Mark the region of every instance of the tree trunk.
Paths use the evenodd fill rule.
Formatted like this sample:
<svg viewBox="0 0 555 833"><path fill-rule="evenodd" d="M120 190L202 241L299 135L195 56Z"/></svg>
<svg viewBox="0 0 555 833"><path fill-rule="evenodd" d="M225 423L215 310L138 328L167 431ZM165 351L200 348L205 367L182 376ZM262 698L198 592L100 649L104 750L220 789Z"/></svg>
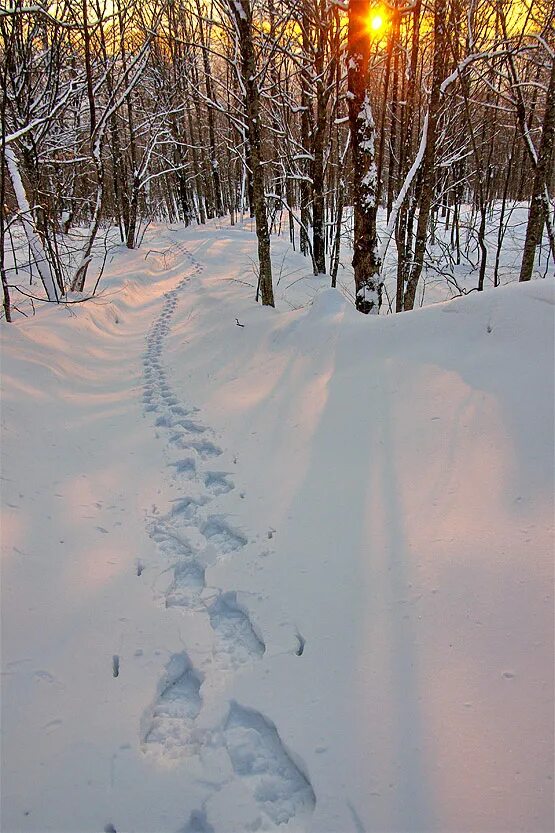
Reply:
<svg viewBox="0 0 555 833"><path fill-rule="evenodd" d="M366 84L369 55L369 41L366 24L369 7L368 0L351 0L349 7L348 42L348 105L354 175L353 183L354 235L352 264L354 269L356 308L363 313L378 313L381 305L383 283L380 278L380 263L377 251L376 205L377 177L375 158L375 125Z"/></svg>
<svg viewBox="0 0 555 833"><path fill-rule="evenodd" d="M263 305L275 306L272 281L272 272L270 254L270 241L264 187L264 175L261 144L260 113L260 98L257 78L255 50L253 40L252 12L249 0L228 0L230 9L233 15L239 39L239 46L241 58L241 73L244 90L250 166L252 177L252 207L254 212L258 247L259 271L259 286Z"/></svg>
<svg viewBox="0 0 555 833"><path fill-rule="evenodd" d="M224 213L223 207L221 183L217 155L215 133L214 113L210 104L207 108L208 129L210 152L210 164L213 182L215 212L217 217L222 217ZM200 0L197 0L198 19L205 81L205 86L207 98L211 101L215 100L209 56L204 33L202 15L200 4Z"/></svg>
<svg viewBox="0 0 555 833"><path fill-rule="evenodd" d="M311 154L312 142L311 116L309 68L308 56L310 51L310 24L308 15L303 4L303 11L301 21L303 52L303 64L300 77L301 95L301 141L304 157L302 161L302 168L303 178L300 183L300 252L305 255L309 254L310 246L307 231L310 224L310 208L312 189L312 183L309 178L311 169L308 158Z"/></svg>
<svg viewBox="0 0 555 833"><path fill-rule="evenodd" d="M426 146L422 169L422 182L414 254L414 262L408 279L403 306L405 310L413 310L418 283L422 272L434 189L434 174L437 127L440 105L441 86L443 71L446 16L446 0L435 0L434 13L434 49L432 86L428 116Z"/></svg>
<svg viewBox="0 0 555 833"><path fill-rule="evenodd" d="M195 188L197 196L197 207L200 224L206 225L206 214L203 188L198 156L198 150L196 144L196 137L194 131L191 109L189 106L187 113L189 136L191 147Z"/></svg>
<svg viewBox="0 0 555 833"><path fill-rule="evenodd" d="M420 13L421 1L417 0L412 13L412 25L410 66L405 105L403 109L403 132L400 138L400 155L399 176L400 180L405 178L409 171L409 163L412 153L413 125L415 114L415 96L420 46ZM405 288L409 273L410 265L409 253L411 249L409 244L411 237L409 230L411 219L408 212L408 203L402 200L399 207L399 217L396 223L395 232L397 255L396 312L403 311Z"/></svg>
<svg viewBox="0 0 555 833"><path fill-rule="evenodd" d="M26 194L19 170L18 161L10 145L4 147L4 157L18 205L20 216L35 265L38 271L49 301L57 302L58 298L56 288L49 261L40 238L33 224L31 209Z"/></svg>
<svg viewBox="0 0 555 833"><path fill-rule="evenodd" d="M314 140L313 185L313 247L314 269L315 274L325 274L326 270L324 226L325 217L324 204L324 149L325 131L327 123L327 101L321 88L322 84L320 80L317 86L317 111Z"/></svg>
<svg viewBox="0 0 555 833"><path fill-rule="evenodd" d="M7 97L4 70L4 82L0 113L0 125L2 130L2 134L0 140L0 148L1 152L0 159L0 276L2 284L3 296L3 305L6 321L10 324L12 320L11 313L11 302L7 278L5 270L5 233L6 229L5 202L5 194L6 188L4 160L5 152L6 122L6 99Z"/></svg>
<svg viewBox="0 0 555 833"><path fill-rule="evenodd" d="M547 94L541 140L535 172L523 255L519 280L526 281L531 280L536 250L541 241L544 222L546 220L549 229L551 208L548 193L548 182L553 158L555 129L555 59L552 64L551 74Z"/></svg>

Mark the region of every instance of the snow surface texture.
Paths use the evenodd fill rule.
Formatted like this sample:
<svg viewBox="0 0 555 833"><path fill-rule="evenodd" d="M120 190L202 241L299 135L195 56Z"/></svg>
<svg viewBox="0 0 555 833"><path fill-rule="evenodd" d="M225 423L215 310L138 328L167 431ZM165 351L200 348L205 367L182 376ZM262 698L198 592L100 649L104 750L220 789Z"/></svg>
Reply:
<svg viewBox="0 0 555 833"><path fill-rule="evenodd" d="M553 613L552 516L553 464L553 287L546 281L504 288L370 323L316 277L277 284L278 311L256 308L244 283L256 243L248 229L150 229L140 252L118 251L110 267L105 295L72 314L52 308L3 332L2 697L2 832L237 833L254 830L335 833L392 831L551 831L553 827ZM275 272L308 272L305 260L275 245Z"/></svg>

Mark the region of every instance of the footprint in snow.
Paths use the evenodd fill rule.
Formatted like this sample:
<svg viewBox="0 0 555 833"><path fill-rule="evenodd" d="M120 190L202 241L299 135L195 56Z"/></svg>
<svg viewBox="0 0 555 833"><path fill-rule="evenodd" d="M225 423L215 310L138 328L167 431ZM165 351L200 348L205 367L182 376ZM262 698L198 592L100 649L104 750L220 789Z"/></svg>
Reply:
<svg viewBox="0 0 555 833"><path fill-rule="evenodd" d="M175 468L176 474L184 475L190 478L194 477L196 473L196 463L195 458L189 457L181 460L170 463L169 466Z"/></svg>
<svg viewBox="0 0 555 833"><path fill-rule="evenodd" d="M205 812L200 811L192 811L188 824L179 833L215 833L214 828L208 823Z"/></svg>
<svg viewBox="0 0 555 833"><path fill-rule="evenodd" d="M197 440L199 441L191 440L187 441L181 434L183 444L182 448L192 449L204 460L219 456L223 453L221 448L220 448L213 443L207 440Z"/></svg>
<svg viewBox="0 0 555 833"><path fill-rule="evenodd" d="M240 532L230 527L221 516L212 515L201 525L200 530L207 540L214 545L217 550L224 554L228 554L244 547L247 543L246 537Z"/></svg>
<svg viewBox="0 0 555 833"><path fill-rule="evenodd" d="M174 577L171 585L166 594L166 607L181 607L185 609L194 609L199 607L201 603L200 599L200 595L205 587L205 568L203 567L194 560L179 561L174 568Z"/></svg>
<svg viewBox="0 0 555 833"><path fill-rule="evenodd" d="M174 425L178 426L184 429L184 431L194 434L200 434L204 433L208 430L207 427L194 421L189 419L182 418L174 420Z"/></svg>
<svg viewBox="0 0 555 833"><path fill-rule="evenodd" d="M313 811L316 803L315 794L309 781L287 754L274 724L257 711L240 706L237 702L232 702L224 728L225 744L235 773L243 779L261 809L274 824L285 824L298 815L307 815Z"/></svg>
<svg viewBox="0 0 555 833"><path fill-rule="evenodd" d="M198 412L199 409L195 407L188 409L180 405L170 407L170 412L176 416L186 416L191 413Z"/></svg>
<svg viewBox="0 0 555 833"><path fill-rule="evenodd" d="M173 421L171 417L167 414L163 414L157 418L155 423L155 427L164 427L169 428L173 427Z"/></svg>
<svg viewBox="0 0 555 833"><path fill-rule="evenodd" d="M209 471L203 474L204 485L212 494L216 496L227 493L233 489L234 489L234 483L228 479L227 472Z"/></svg>
<svg viewBox="0 0 555 833"><path fill-rule="evenodd" d="M194 744L193 736L194 723L200 711L202 703L200 689L202 681L193 668L187 654L183 652L172 656L166 670L166 679L162 687L153 710L151 725L145 737L145 745L156 747L167 757L177 758L190 753Z"/></svg>
<svg viewBox="0 0 555 833"><path fill-rule="evenodd" d="M165 524L159 523L155 523L150 530L150 536L157 544L161 552L172 557L187 558L192 558L194 554L193 548L187 539L176 530L174 530Z"/></svg>
<svg viewBox="0 0 555 833"><path fill-rule="evenodd" d="M220 595L209 609L210 622L216 636L215 657L221 665L228 667L235 668L250 662L263 656L265 651L265 644L256 633L247 612L237 603L237 594L233 592L228 592Z"/></svg>
<svg viewBox="0 0 555 833"><path fill-rule="evenodd" d="M171 509L169 513L171 517L184 518L188 520L194 519L198 509L210 501L211 498L207 496L201 496L196 498L189 497L179 498L173 501Z"/></svg>

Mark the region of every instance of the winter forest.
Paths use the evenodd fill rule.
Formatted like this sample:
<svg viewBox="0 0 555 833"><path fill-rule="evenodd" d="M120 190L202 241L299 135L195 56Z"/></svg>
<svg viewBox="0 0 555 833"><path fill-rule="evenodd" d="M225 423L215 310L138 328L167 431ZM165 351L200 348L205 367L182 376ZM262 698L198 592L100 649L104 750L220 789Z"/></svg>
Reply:
<svg viewBox="0 0 555 833"><path fill-rule="evenodd" d="M1 831L17 833L553 833L554 820L555 148L555 0L0 0L0 325Z"/></svg>
<svg viewBox="0 0 555 833"><path fill-rule="evenodd" d="M63 299L68 291L92 291L102 273L92 254L107 247L108 231L116 226L121 240L130 250L141 245L145 228L153 221L201 225L214 218L229 217L231 223L254 216L258 243L258 294L263 304L274 305L270 249L272 234L287 234L292 246L308 258L315 275L329 274L331 286L336 286L341 259L353 260L354 284L349 291L360 312L411 310L423 297L422 271L445 282L452 294L507 282L503 253L513 229L516 204L529 204L526 226L519 230L520 264L512 263L511 279L547 275L555 254L550 192L555 124L554 7L550 0L482 2L475 0L413 0L380 5L334 0L168 3L56 3L45 8L14 3L3 8L0 19L2 43L2 223L0 230L5 317L11 319L10 293L16 305L31 294L19 285L41 280L49 301Z"/></svg>

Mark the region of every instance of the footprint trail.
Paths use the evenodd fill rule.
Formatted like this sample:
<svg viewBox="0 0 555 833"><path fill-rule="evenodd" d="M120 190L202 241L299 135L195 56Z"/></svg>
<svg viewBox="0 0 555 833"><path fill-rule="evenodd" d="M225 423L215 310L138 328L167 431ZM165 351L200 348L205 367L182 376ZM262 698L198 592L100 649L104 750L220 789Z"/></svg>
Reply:
<svg viewBox="0 0 555 833"><path fill-rule="evenodd" d="M197 669L186 651L172 655L147 718L143 749L170 762L201 754L205 745L227 758L232 777L245 783L268 830L295 819L296 830L315 808L315 795L307 776L301 772L284 748L275 725L260 713L231 702L224 722L209 729L198 727L203 708L202 688L220 675L238 674L243 667L263 659L266 648L245 607L238 602L237 593L206 587L206 568L220 559L236 557L248 543L247 536L220 511L210 512L207 505L230 493L236 487L228 471L206 468L224 454L209 426L202 421L197 406L180 400L168 381L164 365L165 338L169 335L180 292L191 278L200 274L203 268L181 244L175 244L167 253L161 253L160 271L167 269L170 256L190 265L174 289L165 293L163 305L148 334L143 359L142 407L158 436L164 436L168 476L183 486L183 493L169 505L166 514L151 517L146 528L161 557L168 562L161 574L167 588L163 594L165 607L186 618L181 620L187 634L186 622L202 616L212 640L212 647ZM207 792L201 810L188 808L182 833L217 833L210 821L210 799L220 789L207 778L204 782Z"/></svg>

